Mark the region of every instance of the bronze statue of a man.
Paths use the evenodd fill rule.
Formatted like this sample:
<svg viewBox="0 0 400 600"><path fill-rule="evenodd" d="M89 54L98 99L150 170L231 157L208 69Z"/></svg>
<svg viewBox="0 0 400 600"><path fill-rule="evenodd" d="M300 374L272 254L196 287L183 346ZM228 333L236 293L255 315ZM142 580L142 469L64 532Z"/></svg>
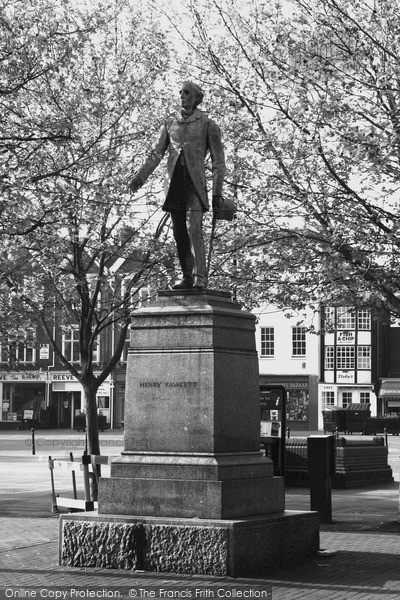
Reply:
<svg viewBox="0 0 400 600"><path fill-rule="evenodd" d="M141 187L158 165L167 150L169 151L165 184L165 192L166 196L163 209L171 214L173 232L177 248L177 252L183 276L181 281L173 286L173 289L205 289L207 285L207 276L206 255L202 227L203 213L210 209L207 195L205 161L207 153L211 154L213 185L213 208L220 200L225 172L225 160L220 130L216 123L196 107L202 102L204 94L199 86L188 81L183 83L180 93L181 103L180 114L168 116L160 129L157 141L141 168L134 176L130 184L130 190L132 194Z"/></svg>

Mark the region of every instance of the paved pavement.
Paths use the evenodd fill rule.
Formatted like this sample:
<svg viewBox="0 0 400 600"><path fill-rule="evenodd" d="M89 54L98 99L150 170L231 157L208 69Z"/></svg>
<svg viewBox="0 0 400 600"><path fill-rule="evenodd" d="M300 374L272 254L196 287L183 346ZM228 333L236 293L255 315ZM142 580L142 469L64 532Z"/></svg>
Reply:
<svg viewBox="0 0 400 600"><path fill-rule="evenodd" d="M32 455L29 432L0 432L0 598L117 598L183 598L269 598L273 600L296 600L306 598L310 600L400 600L400 523L398 509L400 439L389 435L389 461L394 470L395 482L379 486L352 490L332 490L333 524L321 524L321 550L319 555L300 565L289 565L268 571L258 578L240 579L168 575L94 568L67 568L58 566L58 516L51 511L50 478L47 462L49 454L55 457L66 456L71 451L79 455L85 436L72 431L44 432L37 431L36 436L36 455ZM286 508L296 510L309 510L308 489L288 488L286 492ZM104 432L101 436L103 454L114 455L122 451L122 432ZM71 473L65 473L56 481L57 491L64 493L71 490Z"/></svg>

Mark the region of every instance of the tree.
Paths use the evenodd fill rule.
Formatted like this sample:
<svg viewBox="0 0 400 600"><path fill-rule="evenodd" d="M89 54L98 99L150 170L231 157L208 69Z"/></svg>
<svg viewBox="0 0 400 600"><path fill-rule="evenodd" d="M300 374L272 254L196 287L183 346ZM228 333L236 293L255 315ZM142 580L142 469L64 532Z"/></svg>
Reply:
<svg viewBox="0 0 400 600"><path fill-rule="evenodd" d="M302 307L323 302L335 302L384 307L395 315L400 315L399 292L400 273L398 224L399 218L398 188L399 168L399 4L380 0L374 3L327 0L297 0L272 6L262 1L228 2L221 0L208 0L191 8L197 33L191 41L198 39L196 64L198 76L215 81L221 91L231 101L224 104L226 121L237 124L232 135L236 136L235 184L238 192L239 212L233 243L239 266L234 274L241 297L250 303L268 298L285 306Z"/></svg>
<svg viewBox="0 0 400 600"><path fill-rule="evenodd" d="M13 91L13 100L3 104L3 111L16 114L15 121L8 127L9 145L3 150L9 165L3 170L3 219L1 283L3 316L7 312L8 323L24 314L44 329L57 356L83 386L85 399L89 453L100 454L97 420L96 391L118 362L125 343L134 294L144 285L165 275L165 265L171 255L162 224L154 235L156 210L144 195L133 201L127 193L127 181L133 169L132 162L142 159L150 132L159 126L152 116L165 101L163 95L154 92L157 87L162 90L162 77L169 60L163 37L154 21L144 19L141 5L135 9L118 2L97 4L91 11L61 1L50 9L40 2L9 4L14 9L13 34L17 38L21 30L28 41L42 26L48 25L31 64L46 64L45 56L54 56L53 40L63 38L63 50L49 66L31 76ZM59 346L53 331L54 317L58 327L78 326L80 347L80 365L73 364ZM103 366L100 374L96 374L93 362L99 337L105 328L117 328L118 338L115 352ZM12 65L23 63L28 44L17 40L12 49ZM129 262L132 272L121 275L117 265ZM22 18L22 9L31 15L31 30L27 19ZM11 82L13 75L4 69Z"/></svg>

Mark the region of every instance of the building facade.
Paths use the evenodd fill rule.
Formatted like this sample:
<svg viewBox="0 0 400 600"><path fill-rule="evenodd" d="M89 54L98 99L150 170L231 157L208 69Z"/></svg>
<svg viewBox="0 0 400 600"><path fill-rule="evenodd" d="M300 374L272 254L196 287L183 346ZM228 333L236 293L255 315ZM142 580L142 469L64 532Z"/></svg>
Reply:
<svg viewBox="0 0 400 600"><path fill-rule="evenodd" d="M287 392L286 423L291 430L315 431L323 429L323 410L332 406L345 407L350 403L369 403L372 415L400 412L400 326L389 326L385 315L372 314L369 310L350 307L324 307L319 316L311 310L302 314L289 313L268 304L256 312L256 342L259 361L260 393L272 386L284 386ZM0 389L1 413L0 428L22 427L25 421L49 428L74 428L74 418L84 412L83 392L80 384L56 357L43 332L27 330L26 338L11 348L9 343L0 344ZM97 391L98 412L106 417L107 427L119 428L124 422L126 362L129 338L118 366ZM59 328L57 341L65 356L73 363L79 364L79 346L77 329L73 327ZM114 350L116 331L108 330L100 338L96 349L95 364L99 373ZM143 290L143 303L149 299L149 290Z"/></svg>
<svg viewBox="0 0 400 600"><path fill-rule="evenodd" d="M319 394L319 404L320 408L318 421L319 429L323 428L323 416L322 411L332 406L344 408L353 403L366 403L370 405L371 415L376 416L378 412L377 398L374 389L377 379L387 373L388 363L388 355L390 351L388 344L389 327L386 315L373 313L369 309L363 308L337 306L323 308L321 322L322 331L321 340L321 356Z"/></svg>
<svg viewBox="0 0 400 600"><path fill-rule="evenodd" d="M56 356L40 328L31 339L21 340L16 346L8 342L1 343L0 368L0 388L1 414L0 427L5 428L23 427L25 420L43 428L74 428L74 417L84 412L83 388L75 377L63 366ZM67 327L58 331L57 341L65 356L74 364L79 365L79 344L77 328ZM107 422L111 427L113 419L113 392L115 375L112 375L102 384L97 393L98 411L106 417ZM95 366L100 370L102 362L108 352L109 336L105 334L98 344L95 359Z"/></svg>
<svg viewBox="0 0 400 600"><path fill-rule="evenodd" d="M286 426L294 430L312 430L317 429L319 364L319 336L310 332L318 327L314 313L310 311L304 315L294 314L289 315L285 312L271 305L266 305L256 312L257 321L256 334L256 342L259 359L260 391L274 385L281 385L285 387L287 396L286 415Z"/></svg>

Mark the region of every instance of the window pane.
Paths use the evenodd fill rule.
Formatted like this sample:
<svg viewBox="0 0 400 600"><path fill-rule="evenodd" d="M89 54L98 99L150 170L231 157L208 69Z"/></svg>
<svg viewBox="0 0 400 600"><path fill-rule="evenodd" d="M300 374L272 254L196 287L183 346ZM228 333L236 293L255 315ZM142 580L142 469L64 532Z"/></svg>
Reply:
<svg viewBox="0 0 400 600"><path fill-rule="evenodd" d="M335 396L334 392L330 391L323 391L322 394L322 409L324 409L327 407L334 405Z"/></svg>
<svg viewBox="0 0 400 600"><path fill-rule="evenodd" d="M292 352L293 356L306 356L306 327L292 327Z"/></svg>
<svg viewBox="0 0 400 600"><path fill-rule="evenodd" d="M371 369L371 347L369 346L358 346L357 351L357 368L360 369Z"/></svg>
<svg viewBox="0 0 400 600"><path fill-rule="evenodd" d="M334 346L326 346L325 349L325 367L324 365L325 370L333 370L334 368Z"/></svg>
<svg viewBox="0 0 400 600"><path fill-rule="evenodd" d="M343 392L342 395L342 404L343 408L347 407L348 405L352 403L352 392Z"/></svg>
<svg viewBox="0 0 400 600"><path fill-rule="evenodd" d="M337 349L337 365L336 363L337 369L341 370L354 369L355 367L355 346L338 346Z"/></svg>
<svg viewBox="0 0 400 600"><path fill-rule="evenodd" d="M358 328L361 330L370 330L371 328L371 315L369 310L359 310L358 313Z"/></svg>
<svg viewBox="0 0 400 600"><path fill-rule="evenodd" d="M74 343L72 347L72 362L79 362L80 360L80 356L78 344Z"/></svg>
<svg viewBox="0 0 400 600"><path fill-rule="evenodd" d="M349 308L345 307L337 307L337 329L355 329L355 313L354 309Z"/></svg>
<svg viewBox="0 0 400 600"><path fill-rule="evenodd" d="M335 327L335 309L332 307L326 307L325 310L325 329L328 331L332 331Z"/></svg>
<svg viewBox="0 0 400 600"><path fill-rule="evenodd" d="M261 356L274 356L274 328L270 327L261 327Z"/></svg>

